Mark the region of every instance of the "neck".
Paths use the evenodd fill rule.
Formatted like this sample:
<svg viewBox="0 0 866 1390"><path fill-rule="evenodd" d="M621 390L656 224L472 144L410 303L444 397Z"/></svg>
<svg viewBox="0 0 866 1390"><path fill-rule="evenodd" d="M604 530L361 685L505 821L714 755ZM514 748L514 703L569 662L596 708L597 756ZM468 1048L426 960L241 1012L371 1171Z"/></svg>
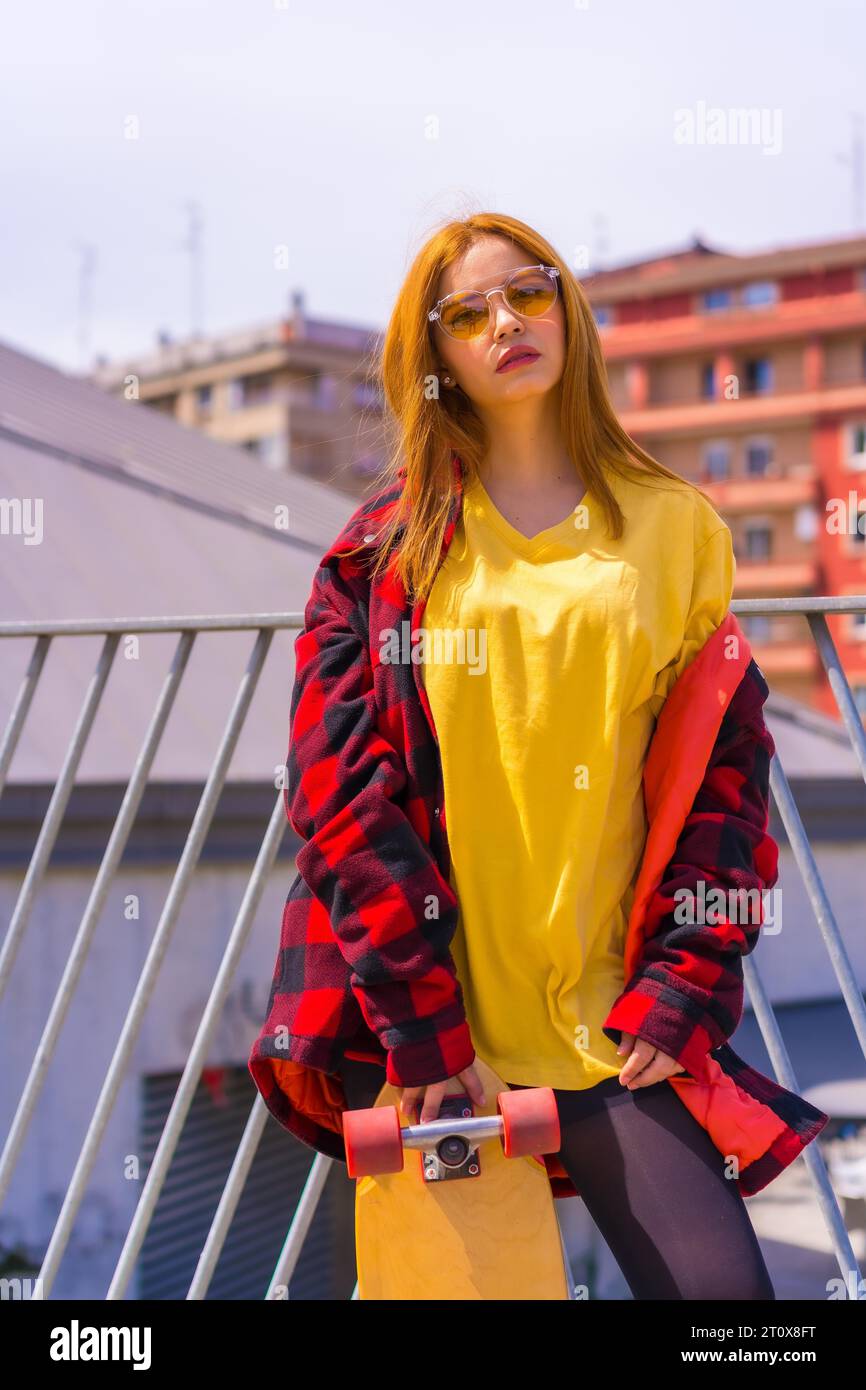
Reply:
<svg viewBox="0 0 866 1390"><path fill-rule="evenodd" d="M574 479L576 471L567 451L560 425L560 404L558 392L552 392L543 397L534 397L518 402L495 414L483 413L483 420L487 433L488 447L479 464L481 482L521 491Z"/></svg>

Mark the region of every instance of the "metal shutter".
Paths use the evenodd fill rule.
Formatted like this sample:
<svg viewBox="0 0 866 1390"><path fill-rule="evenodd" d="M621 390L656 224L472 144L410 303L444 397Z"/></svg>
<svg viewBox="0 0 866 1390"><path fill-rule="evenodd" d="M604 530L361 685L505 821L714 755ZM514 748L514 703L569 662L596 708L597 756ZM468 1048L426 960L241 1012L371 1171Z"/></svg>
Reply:
<svg viewBox="0 0 866 1390"><path fill-rule="evenodd" d="M221 1091L225 1104L200 1082L139 1257L138 1268L138 1298L184 1300L256 1093L247 1067L224 1067ZM206 1298L216 1300L263 1299L315 1152L289 1135L273 1118L269 1117ZM288 1291L291 1299L349 1299L354 1285L354 1186L342 1164L334 1162ZM179 1071L144 1077L141 1150L145 1178L181 1076Z"/></svg>

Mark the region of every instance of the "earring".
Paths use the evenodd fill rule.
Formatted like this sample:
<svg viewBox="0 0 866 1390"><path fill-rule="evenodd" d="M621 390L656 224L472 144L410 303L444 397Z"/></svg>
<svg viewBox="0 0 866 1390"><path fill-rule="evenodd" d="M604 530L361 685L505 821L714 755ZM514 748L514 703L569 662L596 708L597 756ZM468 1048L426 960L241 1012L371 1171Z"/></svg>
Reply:
<svg viewBox="0 0 866 1390"><path fill-rule="evenodd" d="M446 374L443 378L444 384L448 385L452 385L452 378Z"/></svg>

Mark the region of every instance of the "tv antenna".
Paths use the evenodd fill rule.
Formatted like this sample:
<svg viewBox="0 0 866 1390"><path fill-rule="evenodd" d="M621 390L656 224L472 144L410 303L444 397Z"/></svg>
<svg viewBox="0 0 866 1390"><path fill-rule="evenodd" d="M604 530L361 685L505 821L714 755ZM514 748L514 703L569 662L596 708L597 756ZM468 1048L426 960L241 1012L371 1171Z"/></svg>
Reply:
<svg viewBox="0 0 866 1390"><path fill-rule="evenodd" d="M189 201L186 205L189 217L187 237L181 246L189 253L189 294L190 330L193 338L199 337L203 328L203 302L204 298L203 277L203 221L200 205L194 201Z"/></svg>
<svg viewBox="0 0 866 1390"><path fill-rule="evenodd" d="M97 249L92 243L77 242L80 259L78 281L77 334L80 365L83 371L90 366L90 348L92 305L92 283L97 260Z"/></svg>
<svg viewBox="0 0 866 1390"><path fill-rule="evenodd" d="M866 227L866 196L864 196L864 169L866 169L866 156L864 156L864 122L862 113L850 112L852 124L850 150L848 154L837 156L840 162L850 168L853 227L855 231L863 231Z"/></svg>

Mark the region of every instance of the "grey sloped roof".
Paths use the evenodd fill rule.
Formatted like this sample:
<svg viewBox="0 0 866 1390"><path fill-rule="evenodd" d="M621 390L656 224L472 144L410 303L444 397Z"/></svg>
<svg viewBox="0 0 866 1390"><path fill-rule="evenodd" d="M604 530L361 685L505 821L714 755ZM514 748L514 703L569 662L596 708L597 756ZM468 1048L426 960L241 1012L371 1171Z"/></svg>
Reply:
<svg viewBox="0 0 866 1390"><path fill-rule="evenodd" d="M230 517L239 525L244 519L273 532L275 506L290 505L289 531L280 537L323 551L358 503L335 489L306 478L268 469L246 451L217 441L142 404L110 395L88 382L68 376L52 366L0 343L0 440L62 453L70 463L143 488L163 489L187 505Z"/></svg>
<svg viewBox="0 0 866 1390"><path fill-rule="evenodd" d="M217 443L138 404L124 402L9 347L0 345L0 497L41 499L43 535L40 544L26 544L22 535L0 535L0 616L3 620L130 619L143 617L303 612L318 560L358 506L358 500L310 480L269 471L245 451ZM207 775L256 634L206 633L198 637L153 769L154 780L200 779ZM79 782L126 779L131 771L178 639L176 634L144 634L136 655L122 639L81 765ZM10 783L55 781L102 645L102 637L55 637L10 772ZM296 630L276 633L229 775L233 778L271 781L286 752ZM34 638L0 638L0 721L6 722L26 671ZM274 528L274 507L289 507L289 531Z"/></svg>

